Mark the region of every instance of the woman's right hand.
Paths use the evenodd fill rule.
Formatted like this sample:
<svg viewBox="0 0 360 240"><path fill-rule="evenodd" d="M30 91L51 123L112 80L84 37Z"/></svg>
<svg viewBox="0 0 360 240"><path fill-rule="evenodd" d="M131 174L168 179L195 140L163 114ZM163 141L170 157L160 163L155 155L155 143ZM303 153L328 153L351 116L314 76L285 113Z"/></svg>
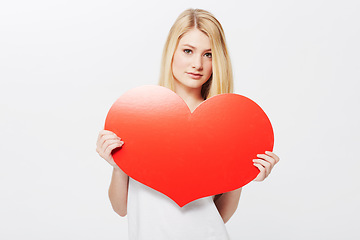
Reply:
<svg viewBox="0 0 360 240"><path fill-rule="evenodd" d="M121 147L124 143L116 134L110 131L106 130L101 130L99 133L97 141L97 146L96 150L100 156L106 160L109 164L115 168L119 168L118 167L114 161L111 152L116 148Z"/></svg>

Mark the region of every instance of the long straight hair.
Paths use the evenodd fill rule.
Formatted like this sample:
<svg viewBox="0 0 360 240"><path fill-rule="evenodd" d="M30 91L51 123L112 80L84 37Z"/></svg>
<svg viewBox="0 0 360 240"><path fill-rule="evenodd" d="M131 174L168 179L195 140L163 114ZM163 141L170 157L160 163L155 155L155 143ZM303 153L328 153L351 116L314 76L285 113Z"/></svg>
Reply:
<svg viewBox="0 0 360 240"><path fill-rule="evenodd" d="M220 23L210 12L200 9L187 9L179 15L169 32L169 34L163 50L160 75L159 85L166 87L174 91L175 89L174 78L172 70L172 63L174 54L180 40L185 33L194 28L198 29L208 36L210 41L212 54L212 67L213 71L211 76L206 83L204 83L201 90L201 94L204 100L218 94L227 93L233 93L233 78L232 67L226 44L225 35L222 27Z"/></svg>

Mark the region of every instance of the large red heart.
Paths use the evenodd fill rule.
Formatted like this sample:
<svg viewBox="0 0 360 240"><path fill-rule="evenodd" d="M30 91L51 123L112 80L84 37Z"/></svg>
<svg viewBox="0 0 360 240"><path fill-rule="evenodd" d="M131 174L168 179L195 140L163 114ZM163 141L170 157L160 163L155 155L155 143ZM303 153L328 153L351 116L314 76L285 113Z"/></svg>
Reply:
<svg viewBox="0 0 360 240"><path fill-rule="evenodd" d="M130 177L166 195L172 199L181 207L190 202L199 198L218 194L237 189L245 185L254 179L260 171L252 163L257 153L263 153L267 150L272 151L274 139L271 123L262 109L253 101L243 96L236 94L221 94L210 98L199 105L192 114L185 102L174 92L164 87L148 85L131 89L120 97L110 109L105 122L105 129L112 131L123 139L125 145L113 152L113 157L117 165Z"/></svg>

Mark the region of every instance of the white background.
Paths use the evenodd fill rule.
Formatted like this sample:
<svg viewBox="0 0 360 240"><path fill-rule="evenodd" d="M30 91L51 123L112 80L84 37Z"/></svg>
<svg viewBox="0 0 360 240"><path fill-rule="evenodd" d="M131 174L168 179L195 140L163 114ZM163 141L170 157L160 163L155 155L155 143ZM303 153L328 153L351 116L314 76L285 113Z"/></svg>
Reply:
<svg viewBox="0 0 360 240"><path fill-rule="evenodd" d="M360 54L359 1L331 1L327 0L297 1L209 1L121 1L109 0L95 1L67 0L2 1L0 5L0 151L1 155L0 180L0 239L127 239L127 218L121 218L112 211L107 195L112 168L96 154L95 145L98 132L103 126L105 117L112 103L127 90L145 84L157 84L162 50L168 31L178 15L189 7L208 9L219 19L225 31L234 69L235 92L251 98L261 106L271 119L275 132L275 150L282 159L267 180L261 183L251 183L245 187L237 211L226 226L232 239L359 239L358 223L360 195L359 121Z"/></svg>

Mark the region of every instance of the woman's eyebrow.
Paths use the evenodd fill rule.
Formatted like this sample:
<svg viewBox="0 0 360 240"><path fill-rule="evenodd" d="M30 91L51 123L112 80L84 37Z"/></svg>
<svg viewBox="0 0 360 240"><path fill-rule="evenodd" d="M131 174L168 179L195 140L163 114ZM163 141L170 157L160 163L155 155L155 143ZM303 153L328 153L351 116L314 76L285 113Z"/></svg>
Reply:
<svg viewBox="0 0 360 240"><path fill-rule="evenodd" d="M193 49L195 49L197 48L189 44L185 44L182 46L186 46L189 47ZM203 50L206 52L211 51L211 49L205 49L207 50Z"/></svg>
<svg viewBox="0 0 360 240"><path fill-rule="evenodd" d="M197 48L189 44L183 44L183 46L185 46L195 49Z"/></svg>

